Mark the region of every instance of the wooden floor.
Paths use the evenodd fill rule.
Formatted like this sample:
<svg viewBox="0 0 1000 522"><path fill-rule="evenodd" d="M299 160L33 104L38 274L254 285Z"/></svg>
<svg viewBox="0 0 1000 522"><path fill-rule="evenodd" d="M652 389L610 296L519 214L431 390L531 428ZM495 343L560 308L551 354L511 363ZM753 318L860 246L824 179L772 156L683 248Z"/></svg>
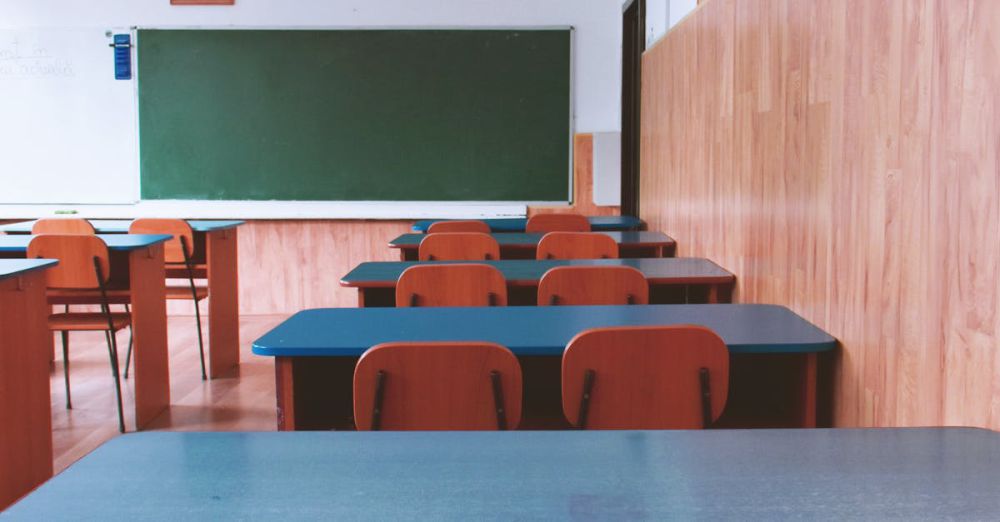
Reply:
<svg viewBox="0 0 1000 522"><path fill-rule="evenodd" d="M250 350L251 342L282 321L286 316L245 316L240 319L241 341L241 364L239 369L224 377L205 382L201 380L194 317L171 317L168 322L171 384L171 408L155 420L147 429L174 431L272 431L276 429L273 358L254 356ZM73 333L70 337L70 373L73 410L66 410L60 341L56 336L56 359L51 381L55 472L59 472L106 441L118 435L114 387L103 333ZM134 431L132 382L122 380L126 430ZM120 363L123 369L129 332L125 330L118 334Z"/></svg>

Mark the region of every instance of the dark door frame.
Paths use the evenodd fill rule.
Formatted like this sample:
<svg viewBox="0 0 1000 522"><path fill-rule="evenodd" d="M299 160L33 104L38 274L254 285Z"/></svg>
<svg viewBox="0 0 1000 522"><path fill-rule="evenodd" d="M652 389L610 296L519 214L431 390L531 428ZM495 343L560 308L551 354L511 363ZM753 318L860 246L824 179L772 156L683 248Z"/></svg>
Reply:
<svg viewBox="0 0 1000 522"><path fill-rule="evenodd" d="M646 0L630 0L623 5L622 26L622 86L621 109L621 214L639 216L639 183L641 92L641 59L645 46L645 34Z"/></svg>

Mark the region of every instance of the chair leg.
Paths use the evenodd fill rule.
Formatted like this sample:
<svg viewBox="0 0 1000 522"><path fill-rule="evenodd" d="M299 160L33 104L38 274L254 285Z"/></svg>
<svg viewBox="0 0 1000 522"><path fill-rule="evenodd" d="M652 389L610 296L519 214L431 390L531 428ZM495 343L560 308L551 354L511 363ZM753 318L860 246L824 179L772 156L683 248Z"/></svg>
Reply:
<svg viewBox="0 0 1000 522"><path fill-rule="evenodd" d="M130 332L129 343L128 342L127 354L125 363L124 376L125 380L129 378L129 371L132 351L133 345L133 339L132 326L129 327Z"/></svg>
<svg viewBox="0 0 1000 522"><path fill-rule="evenodd" d="M70 383L68 354L69 332L67 331L61 331L62 348L64 372L64 376L66 399L66 409L72 409L70 387Z"/></svg>
<svg viewBox="0 0 1000 522"><path fill-rule="evenodd" d="M130 325L129 330L130 334L125 365L124 374L124 378L128 380L132 348L133 347L134 331ZM125 305L125 312L130 314L130 308L128 302Z"/></svg>
<svg viewBox="0 0 1000 522"><path fill-rule="evenodd" d="M202 379L203 381L207 380L205 361L205 355L204 350L202 329L198 298L194 298L194 305L197 330ZM192 289L194 292L194 285L192 280Z"/></svg>
<svg viewBox="0 0 1000 522"><path fill-rule="evenodd" d="M120 433L125 433L125 428L119 371L117 344L115 333L114 331L106 331L108 343L109 355L116 391L117 406L118 410L119 429Z"/></svg>

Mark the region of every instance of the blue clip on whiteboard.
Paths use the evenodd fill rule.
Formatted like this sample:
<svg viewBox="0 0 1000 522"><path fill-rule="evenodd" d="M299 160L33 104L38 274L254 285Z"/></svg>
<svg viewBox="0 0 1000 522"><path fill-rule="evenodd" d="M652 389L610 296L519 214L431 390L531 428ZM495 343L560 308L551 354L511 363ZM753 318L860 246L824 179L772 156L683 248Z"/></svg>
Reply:
<svg viewBox="0 0 1000 522"><path fill-rule="evenodd" d="M132 78L131 67L131 55L130 50L132 46L130 42L130 34L115 34L111 45L114 49L115 80L129 80Z"/></svg>

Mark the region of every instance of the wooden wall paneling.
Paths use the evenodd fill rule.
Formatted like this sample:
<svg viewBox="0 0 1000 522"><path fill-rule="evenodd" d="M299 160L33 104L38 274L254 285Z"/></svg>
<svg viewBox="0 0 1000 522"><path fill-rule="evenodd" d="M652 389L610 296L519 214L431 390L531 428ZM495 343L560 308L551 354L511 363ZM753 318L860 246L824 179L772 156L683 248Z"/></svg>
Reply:
<svg viewBox="0 0 1000 522"><path fill-rule="evenodd" d="M783 303L838 337L844 344L834 372L835 424L874 426L960 424L1000 428L1000 319L997 308L1000 285L1000 112L1000 4L986 0L906 0L823 2L784 0L710 0L673 29L643 56L642 219L679 240L679 255L709 257L738 275L737 301Z"/></svg>

